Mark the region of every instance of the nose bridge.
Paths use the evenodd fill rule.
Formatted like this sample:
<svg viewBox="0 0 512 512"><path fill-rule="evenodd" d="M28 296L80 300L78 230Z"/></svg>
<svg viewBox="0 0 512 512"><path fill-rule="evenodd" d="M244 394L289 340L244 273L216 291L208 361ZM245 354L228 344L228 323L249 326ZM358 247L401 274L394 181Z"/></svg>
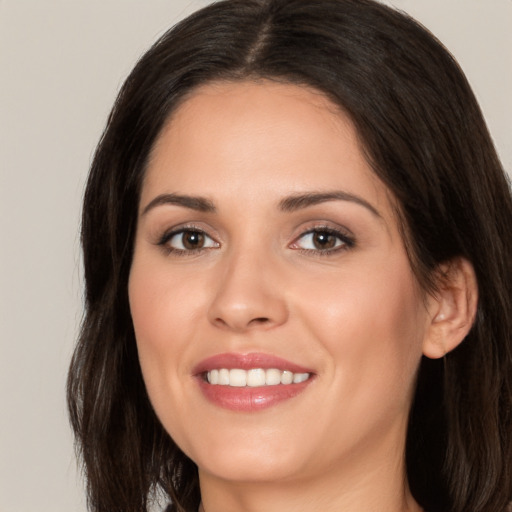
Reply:
<svg viewBox="0 0 512 512"><path fill-rule="evenodd" d="M209 313L210 321L218 326L238 331L257 328L267 328L279 325L287 320L287 307L282 287L278 286L280 272L278 260L271 250L264 250L256 244L245 245L228 250L222 264L224 268L219 274L216 291L212 301Z"/></svg>

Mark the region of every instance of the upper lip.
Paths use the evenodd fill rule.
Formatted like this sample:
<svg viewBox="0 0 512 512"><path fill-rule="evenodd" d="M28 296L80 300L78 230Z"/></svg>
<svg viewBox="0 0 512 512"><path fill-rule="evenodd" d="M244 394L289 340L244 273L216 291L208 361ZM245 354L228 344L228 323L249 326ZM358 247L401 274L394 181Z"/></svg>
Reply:
<svg viewBox="0 0 512 512"><path fill-rule="evenodd" d="M286 370L295 373L313 373L312 370L277 356L263 353L250 353L246 354L234 353L224 353L209 357L199 362L193 369L193 374L198 375L216 369L240 369L249 370L253 368Z"/></svg>

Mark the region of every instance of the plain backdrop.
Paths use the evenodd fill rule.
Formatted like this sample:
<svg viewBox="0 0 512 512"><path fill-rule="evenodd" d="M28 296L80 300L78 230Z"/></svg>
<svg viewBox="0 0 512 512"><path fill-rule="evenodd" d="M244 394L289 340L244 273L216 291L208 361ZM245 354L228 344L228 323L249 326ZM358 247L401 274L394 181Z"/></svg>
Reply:
<svg viewBox="0 0 512 512"><path fill-rule="evenodd" d="M77 471L65 405L65 377L82 311L82 287L78 236L80 204L91 156L119 87L141 53L163 32L181 18L209 2L205 0L0 0L0 512L86 512L83 485ZM478 97L506 169L512 168L512 0L389 0L391 4L415 16L445 43L462 65Z"/></svg>

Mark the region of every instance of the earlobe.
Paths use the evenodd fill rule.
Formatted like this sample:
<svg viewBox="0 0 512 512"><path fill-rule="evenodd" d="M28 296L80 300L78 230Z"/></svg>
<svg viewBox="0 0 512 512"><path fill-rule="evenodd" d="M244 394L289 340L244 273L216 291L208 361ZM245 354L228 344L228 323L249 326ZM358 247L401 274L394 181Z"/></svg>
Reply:
<svg viewBox="0 0 512 512"><path fill-rule="evenodd" d="M472 264L464 258L457 258L439 267L439 284L435 294L429 297L428 307L430 318L423 344L423 354L431 359L441 358L460 344L469 332L473 324L476 314L478 299L478 287L475 273Z"/></svg>

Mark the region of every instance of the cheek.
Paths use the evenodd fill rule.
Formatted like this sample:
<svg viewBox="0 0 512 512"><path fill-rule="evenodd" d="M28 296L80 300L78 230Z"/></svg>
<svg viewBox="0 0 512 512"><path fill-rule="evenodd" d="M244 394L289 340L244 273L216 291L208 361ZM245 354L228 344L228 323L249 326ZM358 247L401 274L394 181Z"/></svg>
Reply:
<svg viewBox="0 0 512 512"><path fill-rule="evenodd" d="M364 394L369 401L372 396L381 397L386 393L402 396L402 406L407 406L411 396L415 373L421 357L426 312L414 278L409 270L408 262L390 259L387 264L374 264L366 266L362 272L349 272L338 275L336 279L312 280L307 284L308 293L299 295L301 299L298 306L310 332L321 342L322 349L328 354L333 366L332 373L336 382L343 382L340 388L348 386L360 394L361 403L365 403Z"/></svg>
<svg viewBox="0 0 512 512"><path fill-rule="evenodd" d="M166 271L165 266L153 264L145 265L135 259L130 273L129 288L130 309L132 316L137 340L141 351L173 352L180 350L180 339L186 338L186 334L195 326L198 315L198 305L201 301L201 288L196 286L197 280L191 279L186 274Z"/></svg>
<svg viewBox="0 0 512 512"><path fill-rule="evenodd" d="M194 344L191 340L197 339L198 319L198 306L201 299L200 291L189 276L174 273L170 276L164 265L158 265L153 261L146 265L142 259L135 258L131 270L129 284L129 293L130 305L142 373L149 398L157 416L171 437L180 443L180 447L189 452L187 427L193 420L190 416L190 354ZM180 420L176 421L176 411L180 411Z"/></svg>
<svg viewBox="0 0 512 512"><path fill-rule="evenodd" d="M184 294L183 285L171 279L157 265L147 264L135 258L131 270L129 282L129 300L141 368L150 399L158 413L159 404L174 399L167 394L169 389L178 389L181 384L179 377L186 370L183 365L183 355L187 349L187 344L183 340L187 339L186 334L194 324L194 311L190 308L194 292Z"/></svg>

